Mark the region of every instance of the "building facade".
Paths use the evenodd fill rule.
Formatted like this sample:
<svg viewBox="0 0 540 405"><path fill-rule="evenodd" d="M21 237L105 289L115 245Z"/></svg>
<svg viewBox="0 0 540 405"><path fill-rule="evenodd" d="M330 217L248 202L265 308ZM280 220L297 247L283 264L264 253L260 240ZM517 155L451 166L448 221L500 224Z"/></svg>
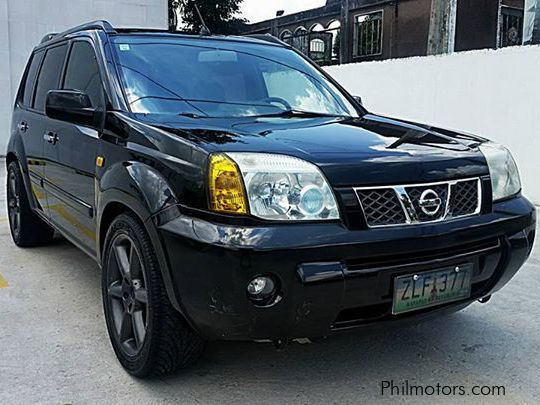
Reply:
<svg viewBox="0 0 540 405"><path fill-rule="evenodd" d="M524 32L524 39L523 37L524 44L531 45L536 44L540 44L540 0L525 0L525 9Z"/></svg>
<svg viewBox="0 0 540 405"><path fill-rule="evenodd" d="M428 51L428 40L430 28L432 0L328 0L323 7L252 24L247 28L247 33L254 34L272 33L322 64L344 63L427 55ZM523 30L524 0L456 0L455 34L454 49L460 51L522 44Z"/></svg>
<svg viewBox="0 0 540 405"><path fill-rule="evenodd" d="M32 49L48 32L59 32L84 22L100 19L105 19L117 26L132 26L167 29L167 0L0 0L0 92L2 96L0 102L0 156L4 156L9 136L12 105L24 67Z"/></svg>

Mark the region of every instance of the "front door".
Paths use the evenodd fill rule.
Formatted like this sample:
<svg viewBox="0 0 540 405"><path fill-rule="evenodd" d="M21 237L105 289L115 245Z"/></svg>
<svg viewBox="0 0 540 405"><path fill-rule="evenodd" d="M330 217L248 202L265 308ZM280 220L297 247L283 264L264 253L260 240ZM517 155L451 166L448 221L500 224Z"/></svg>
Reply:
<svg viewBox="0 0 540 405"><path fill-rule="evenodd" d="M46 130L44 152L47 162L45 169L47 197L52 222L62 230L89 254L94 255L96 250L95 195L95 174L98 145L100 141L98 131L92 128L51 119ZM105 106L102 84L94 49L90 41L78 40L72 43L67 62L62 89L83 91L89 95L93 107L102 110Z"/></svg>

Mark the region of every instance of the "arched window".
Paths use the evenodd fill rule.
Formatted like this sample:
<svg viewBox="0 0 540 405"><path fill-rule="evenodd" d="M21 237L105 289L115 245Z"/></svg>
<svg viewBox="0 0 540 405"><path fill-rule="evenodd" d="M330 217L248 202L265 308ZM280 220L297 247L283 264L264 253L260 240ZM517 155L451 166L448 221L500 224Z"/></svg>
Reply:
<svg viewBox="0 0 540 405"><path fill-rule="evenodd" d="M292 45L292 32L288 30L283 30L285 31L282 31L279 37L281 40L289 44L290 45Z"/></svg>
<svg viewBox="0 0 540 405"><path fill-rule="evenodd" d="M330 30L333 29L339 29L341 26L341 24L339 20L334 20L330 22L326 29Z"/></svg>
<svg viewBox="0 0 540 405"><path fill-rule="evenodd" d="M339 20L332 20L328 25L326 29L332 34L332 59L335 61L339 60L340 46L340 40L341 42L340 36L341 24Z"/></svg>
<svg viewBox="0 0 540 405"><path fill-rule="evenodd" d="M292 46L299 50L301 52L307 55L308 52L309 34L305 27L298 27L295 31L293 38Z"/></svg>
<svg viewBox="0 0 540 405"><path fill-rule="evenodd" d="M324 31L324 26L322 24L318 23L315 24L311 26L313 27L310 28L310 32L319 32Z"/></svg>

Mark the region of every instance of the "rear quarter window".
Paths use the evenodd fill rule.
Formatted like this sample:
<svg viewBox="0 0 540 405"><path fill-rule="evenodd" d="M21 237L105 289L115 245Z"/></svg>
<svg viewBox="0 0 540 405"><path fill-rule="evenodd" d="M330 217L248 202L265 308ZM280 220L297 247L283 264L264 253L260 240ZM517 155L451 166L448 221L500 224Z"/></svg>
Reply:
<svg viewBox="0 0 540 405"><path fill-rule="evenodd" d="M41 63L43 58L44 52L40 51L34 54L31 58L30 64L28 70L24 83L22 85L22 105L26 107L32 107L32 100L34 92L34 86L39 69Z"/></svg>
<svg viewBox="0 0 540 405"><path fill-rule="evenodd" d="M43 63L39 74L33 107L40 111L45 111L45 106L46 98L48 91L58 89L67 49L67 44L48 49L45 55Z"/></svg>

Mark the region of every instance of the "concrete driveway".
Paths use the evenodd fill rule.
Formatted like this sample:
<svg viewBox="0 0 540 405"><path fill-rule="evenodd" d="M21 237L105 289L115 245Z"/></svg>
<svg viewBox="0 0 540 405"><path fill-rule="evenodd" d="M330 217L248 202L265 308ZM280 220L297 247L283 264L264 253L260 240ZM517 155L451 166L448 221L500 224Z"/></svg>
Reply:
<svg viewBox="0 0 540 405"><path fill-rule="evenodd" d="M534 255L513 281L486 305L475 304L464 311L438 320L398 330L356 331L336 335L321 343L309 344L294 343L284 351L278 351L270 344L218 342L210 344L202 360L194 368L169 378L143 381L132 378L117 363L109 343L102 314L99 271L96 264L70 244L60 239L48 247L22 250L15 247L9 234L5 204L5 164L0 160L0 288L0 325L0 404L165 403L264 403L268 404L355 403L397 402L402 403L537 403L540 396L540 318L537 313L540 306L540 249L536 248ZM381 395L381 381L391 381L399 387L408 380L409 385L440 386L463 385L468 396L399 396ZM470 391L476 386L504 386L504 396L498 388L499 395L473 396Z"/></svg>

